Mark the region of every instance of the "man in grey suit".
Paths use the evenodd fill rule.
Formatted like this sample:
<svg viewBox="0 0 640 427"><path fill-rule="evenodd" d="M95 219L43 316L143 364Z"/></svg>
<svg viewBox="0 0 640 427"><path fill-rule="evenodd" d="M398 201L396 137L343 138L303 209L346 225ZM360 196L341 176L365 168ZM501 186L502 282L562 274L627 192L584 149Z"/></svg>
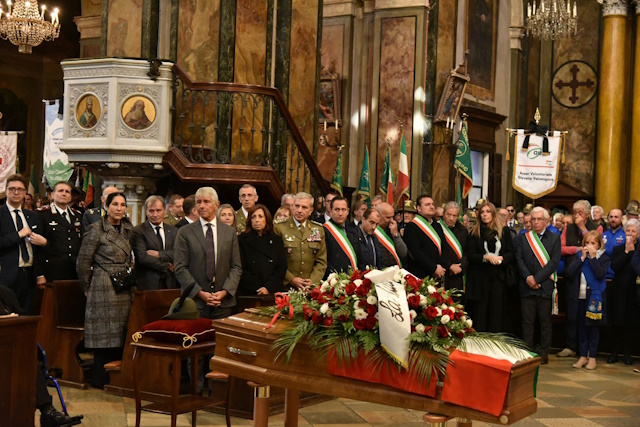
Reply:
<svg viewBox="0 0 640 427"><path fill-rule="evenodd" d="M135 271L138 290L153 290L177 288L174 274L173 249L178 229L162 221L165 215L165 205L164 200L161 196L153 195L145 200L146 221L133 228L131 236L131 244L135 257Z"/></svg>
<svg viewBox="0 0 640 427"><path fill-rule="evenodd" d="M183 291L191 285L196 284L188 296L196 301L201 317L216 319L227 317L232 313L232 309L236 304L235 297L242 271L238 241L235 229L221 222L217 222L215 213L219 205L218 195L212 187L200 187L196 193L196 205L200 219L180 228L174 246L175 275Z"/></svg>

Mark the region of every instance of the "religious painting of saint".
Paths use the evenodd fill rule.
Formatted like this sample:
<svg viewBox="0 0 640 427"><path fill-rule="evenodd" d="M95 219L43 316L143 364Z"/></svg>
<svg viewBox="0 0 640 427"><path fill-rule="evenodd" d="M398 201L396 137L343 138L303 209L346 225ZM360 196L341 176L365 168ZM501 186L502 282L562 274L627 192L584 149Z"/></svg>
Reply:
<svg viewBox="0 0 640 427"><path fill-rule="evenodd" d="M156 109L151 100L144 96L138 95L128 98L123 105L121 111L121 115L124 122L129 128L136 130L144 130L150 127L154 123L156 116Z"/></svg>
<svg viewBox="0 0 640 427"><path fill-rule="evenodd" d="M498 4L497 0L467 0L466 18L465 49L470 51L467 70L470 77L469 93L481 99L494 100L497 32L497 18Z"/></svg>
<svg viewBox="0 0 640 427"><path fill-rule="evenodd" d="M101 106L96 96L92 94L86 94L81 96L76 106L75 113L78 124L84 129L91 129L95 127L100 119L101 115Z"/></svg>
<svg viewBox="0 0 640 427"><path fill-rule="evenodd" d="M436 114L434 118L434 122L446 122L448 118L454 121L457 119L460 107L461 106L465 91L469 78L468 76L452 70L449 74L445 83Z"/></svg>
<svg viewBox="0 0 640 427"><path fill-rule="evenodd" d="M320 124L324 124L325 122L329 125L334 124L336 120L341 121L340 106L341 105L339 75L331 73L321 74L319 101L319 120Z"/></svg>

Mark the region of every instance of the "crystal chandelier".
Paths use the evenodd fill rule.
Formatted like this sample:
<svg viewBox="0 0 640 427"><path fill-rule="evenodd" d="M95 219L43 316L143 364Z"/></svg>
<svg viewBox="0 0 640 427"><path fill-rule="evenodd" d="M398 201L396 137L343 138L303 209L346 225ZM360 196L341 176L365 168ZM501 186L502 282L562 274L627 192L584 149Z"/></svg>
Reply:
<svg viewBox="0 0 640 427"><path fill-rule="evenodd" d="M528 3L527 20L527 34L530 34L537 38L548 39L552 40L571 37L577 33L577 0L574 1L572 10L570 0L539 0L538 3L534 0L533 3Z"/></svg>
<svg viewBox="0 0 640 427"><path fill-rule="evenodd" d="M60 26L57 7L50 14L50 22L44 19L46 7L43 5L40 13L39 10L37 0L16 0L13 6L11 0L7 0L8 11L3 15L2 7L0 7L0 37L18 46L19 53L32 53L32 47L40 45L44 40L49 41L53 40L59 36Z"/></svg>

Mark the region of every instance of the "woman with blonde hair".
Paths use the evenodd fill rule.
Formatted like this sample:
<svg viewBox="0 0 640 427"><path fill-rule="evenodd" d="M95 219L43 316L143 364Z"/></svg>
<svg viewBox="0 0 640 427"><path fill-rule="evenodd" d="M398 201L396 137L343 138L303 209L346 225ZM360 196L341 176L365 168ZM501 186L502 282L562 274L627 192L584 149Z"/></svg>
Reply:
<svg viewBox="0 0 640 427"><path fill-rule="evenodd" d="M566 269L567 276L573 277L568 293L568 300L567 319L577 322L578 327L579 359L572 367L581 368L586 365L586 369L592 370L596 368L596 357L599 343L600 327L606 323L606 275L609 267L610 259L605 253L605 245L601 235L597 230L590 230L583 236L582 247L579 248L575 258Z"/></svg>
<svg viewBox="0 0 640 427"><path fill-rule="evenodd" d="M235 228L235 212L233 208L230 204L223 204L217 209L216 213L217 219L226 224L230 226Z"/></svg>
<svg viewBox="0 0 640 427"><path fill-rule="evenodd" d="M469 263L465 296L468 303L468 310L474 322L474 328L479 331L504 332L503 317L510 265L515 262L515 253L510 232L498 217L495 206L490 202L485 201L478 208L478 219L471 231L467 245L467 252Z"/></svg>

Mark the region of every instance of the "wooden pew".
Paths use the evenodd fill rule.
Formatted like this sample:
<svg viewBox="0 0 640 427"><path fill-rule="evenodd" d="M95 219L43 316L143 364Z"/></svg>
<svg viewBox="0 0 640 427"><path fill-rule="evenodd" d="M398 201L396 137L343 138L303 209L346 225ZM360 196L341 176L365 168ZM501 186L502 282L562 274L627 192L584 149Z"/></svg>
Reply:
<svg viewBox="0 0 640 427"><path fill-rule="evenodd" d="M36 400L37 345L35 336L38 322L41 316L21 316L0 319L0 364L2 368L0 372L0 412L2 416L0 424L7 427L33 426Z"/></svg>
<svg viewBox="0 0 640 427"><path fill-rule="evenodd" d="M47 363L49 367L53 367L63 370L59 382L64 385L81 388L87 388L86 382L92 361L90 357L82 358L80 354L88 352L84 348L83 342L84 336L84 322L86 298L78 280L70 280L68 281L57 281L45 284L40 314L42 318L37 331L37 338L47 355Z"/></svg>
<svg viewBox="0 0 640 427"><path fill-rule="evenodd" d="M169 289L167 290L145 291L136 291L133 300L125 340L124 352L122 360L108 363L105 367L110 375L110 383L103 388L107 393L134 398L133 371L133 356L134 348L130 344L134 333L140 331L144 325L160 319L167 314L170 306L174 299L179 298L181 293L180 289ZM145 358L145 369L149 374L142 377L140 387L142 394L142 398L160 395L171 395L171 364L156 356L150 355Z"/></svg>

